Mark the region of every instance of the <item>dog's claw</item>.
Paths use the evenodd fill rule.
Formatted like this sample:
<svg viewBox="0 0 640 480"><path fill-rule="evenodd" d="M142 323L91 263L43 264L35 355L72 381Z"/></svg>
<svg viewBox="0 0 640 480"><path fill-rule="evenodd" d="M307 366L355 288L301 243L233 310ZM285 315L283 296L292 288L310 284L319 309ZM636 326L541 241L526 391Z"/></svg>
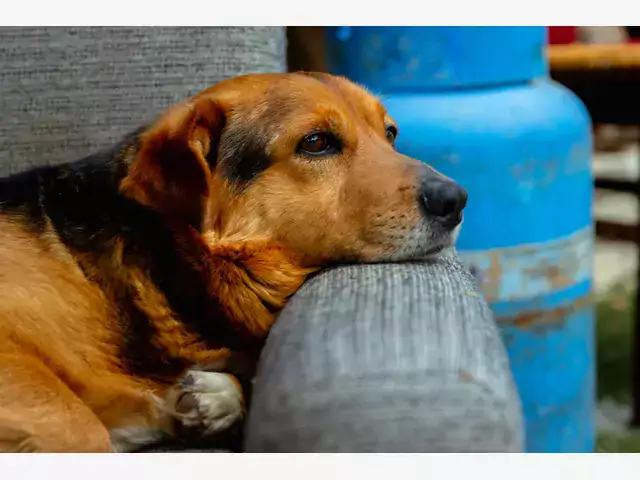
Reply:
<svg viewBox="0 0 640 480"><path fill-rule="evenodd" d="M179 382L180 386L182 389L186 389L191 388L195 384L195 380L192 374L189 372L181 378Z"/></svg>

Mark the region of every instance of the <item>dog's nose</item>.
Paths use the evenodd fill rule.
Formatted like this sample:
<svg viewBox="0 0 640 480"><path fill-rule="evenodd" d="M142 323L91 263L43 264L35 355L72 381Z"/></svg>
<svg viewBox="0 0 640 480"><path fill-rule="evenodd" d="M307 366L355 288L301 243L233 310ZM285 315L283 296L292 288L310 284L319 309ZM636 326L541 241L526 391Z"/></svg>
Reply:
<svg viewBox="0 0 640 480"><path fill-rule="evenodd" d="M462 219L462 212L467 203L468 195L466 190L455 182L434 172L429 172L427 175L423 176L420 187L419 200L422 207L427 215L437 218L445 227L452 228L458 225Z"/></svg>

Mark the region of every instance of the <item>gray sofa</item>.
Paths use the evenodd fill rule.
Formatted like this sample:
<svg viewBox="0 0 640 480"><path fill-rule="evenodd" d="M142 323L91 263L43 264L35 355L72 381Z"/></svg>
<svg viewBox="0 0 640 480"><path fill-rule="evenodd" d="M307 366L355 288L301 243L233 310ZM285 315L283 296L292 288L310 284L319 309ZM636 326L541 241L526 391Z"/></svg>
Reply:
<svg viewBox="0 0 640 480"><path fill-rule="evenodd" d="M506 355L488 307L475 288L473 278L456 256L424 264L347 266L327 271L307 283L288 304L272 331L260 362L247 429L245 450L256 452L519 452L523 447L520 407L513 385Z"/></svg>
<svg viewBox="0 0 640 480"><path fill-rule="evenodd" d="M311 279L292 299L272 331L261 359L245 433L244 450L251 452L515 452L523 450L522 416L504 348L488 307L475 288L472 277L454 254L439 261L423 264L347 266L327 271ZM0 58L4 58L0 82L0 175L13 173L37 164L58 162L81 157L112 142L165 107L225 77L251 72L285 70L285 37L283 28L15 28L1 27L0 32Z"/></svg>

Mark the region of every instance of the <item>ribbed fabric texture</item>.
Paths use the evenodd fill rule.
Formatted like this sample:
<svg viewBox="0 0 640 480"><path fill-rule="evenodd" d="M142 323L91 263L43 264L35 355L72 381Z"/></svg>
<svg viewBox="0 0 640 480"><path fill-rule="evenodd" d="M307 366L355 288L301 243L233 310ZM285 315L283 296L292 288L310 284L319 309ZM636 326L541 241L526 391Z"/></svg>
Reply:
<svg viewBox="0 0 640 480"><path fill-rule="evenodd" d="M285 71L285 32L283 27L83 27L79 28L53 27L0 27L0 177L38 165L71 161L95 152L116 142L125 134L153 118L164 108L185 99L222 79L248 73Z"/></svg>
<svg viewBox="0 0 640 480"><path fill-rule="evenodd" d="M246 449L255 452L516 452L523 449L523 427L519 400L514 388L507 357L490 310L475 288L472 277L458 259L453 257L426 264L350 266L327 271L308 282L292 299L273 328L261 359L247 430Z"/></svg>

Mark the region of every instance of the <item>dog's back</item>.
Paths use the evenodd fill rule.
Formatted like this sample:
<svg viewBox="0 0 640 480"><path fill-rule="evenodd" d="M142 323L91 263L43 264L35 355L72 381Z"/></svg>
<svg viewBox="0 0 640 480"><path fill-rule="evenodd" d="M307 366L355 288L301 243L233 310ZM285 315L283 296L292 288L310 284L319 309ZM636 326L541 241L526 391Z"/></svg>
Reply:
<svg viewBox="0 0 640 480"><path fill-rule="evenodd" d="M97 451L107 448L108 434L98 427L99 420L85 404L93 402L109 391L108 378L114 378L117 371L115 342L109 324L113 317L108 304L98 288L86 281L76 265L64 258L67 254L53 239L49 245L29 231L29 227L19 223L15 216L0 215L0 385L0 439L13 445L0 445L0 450L34 451L51 449L63 451L68 448ZM70 416L80 423L77 433L86 432L78 437L71 431L66 445L48 440L48 434L57 439L56 431L68 422ZM102 446L95 444L101 440Z"/></svg>
<svg viewBox="0 0 640 480"><path fill-rule="evenodd" d="M108 276L110 260L99 260L105 255L118 255L110 241L116 241L116 234L98 225L108 223L108 215L119 215L113 205L99 205L106 191L117 196L117 183L113 185L114 166L109 155L90 158L71 164L41 168L0 179L0 386L0 451L111 451L108 429L119 427L123 418L138 416L142 426L153 421L155 414L148 394L158 393L160 385L150 380L133 375L123 357L127 326L123 320L123 310L106 283L90 277L101 270ZM82 180L85 196L75 188L73 176ZM92 189L87 176L94 176L97 189ZM116 221L115 232L127 228ZM102 214L100 207L113 209ZM65 430L64 442L59 436ZM70 424L77 425L69 432Z"/></svg>

